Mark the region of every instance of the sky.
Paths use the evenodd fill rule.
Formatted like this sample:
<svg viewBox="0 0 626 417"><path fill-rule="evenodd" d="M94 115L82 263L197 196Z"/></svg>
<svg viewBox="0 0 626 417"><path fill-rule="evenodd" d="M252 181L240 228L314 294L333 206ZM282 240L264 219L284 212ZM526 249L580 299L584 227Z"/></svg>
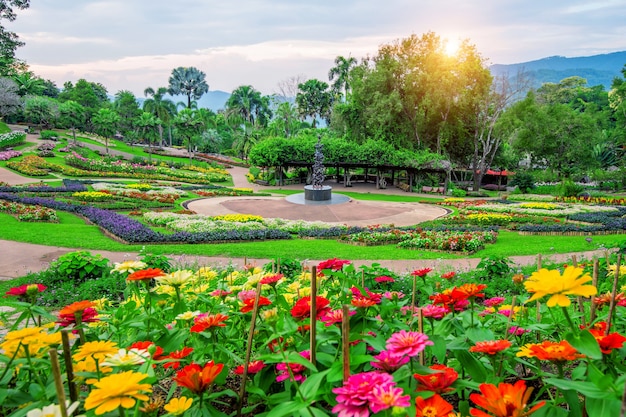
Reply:
<svg viewBox="0 0 626 417"><path fill-rule="evenodd" d="M475 45L488 64L513 64L557 55L569 57L586 56L626 50L626 0L614 0L298 0L31 0L30 9L18 11L17 21L1 23L9 30L16 32L27 45L17 50L17 57L26 61L34 73L63 87L64 82L82 78L103 84L112 95L121 90L129 90L141 97L146 87L166 87L173 67L194 66L205 73L209 89L230 92L241 85L251 85L264 94L280 93L279 84L294 78L328 80L328 73L337 56L361 58L376 55L380 46L406 37L433 32L453 45L465 38Z"/></svg>

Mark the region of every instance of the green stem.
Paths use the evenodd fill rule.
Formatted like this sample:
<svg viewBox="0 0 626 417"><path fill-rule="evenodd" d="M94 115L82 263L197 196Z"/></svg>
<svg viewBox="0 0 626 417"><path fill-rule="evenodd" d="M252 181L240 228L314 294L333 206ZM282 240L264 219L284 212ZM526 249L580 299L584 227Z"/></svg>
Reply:
<svg viewBox="0 0 626 417"><path fill-rule="evenodd" d="M562 307L562 310L567 321L574 334L579 330L574 326L568 311L566 307Z"/></svg>
<svg viewBox="0 0 626 417"><path fill-rule="evenodd" d="M45 391L46 386L44 384L39 375L35 370L31 359L30 353L28 349L28 345L21 345L24 349L29 367L30 374L34 376L41 388Z"/></svg>

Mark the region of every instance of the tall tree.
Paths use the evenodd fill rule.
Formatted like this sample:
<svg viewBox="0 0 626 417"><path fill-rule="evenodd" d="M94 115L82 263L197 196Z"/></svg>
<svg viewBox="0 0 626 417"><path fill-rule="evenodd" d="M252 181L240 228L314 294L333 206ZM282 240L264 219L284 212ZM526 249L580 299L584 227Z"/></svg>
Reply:
<svg viewBox="0 0 626 417"><path fill-rule="evenodd" d="M144 90L144 94L147 98L143 104L143 110L152 114L163 122L159 126L159 134L160 142L163 143L163 126L171 127L171 123L176 113L176 105L170 99L164 98L167 93L167 88L163 87L159 87L156 91L151 87L149 87ZM171 128L170 131L170 146L172 145L171 140Z"/></svg>
<svg viewBox="0 0 626 417"><path fill-rule="evenodd" d="M68 81L64 85L63 91L59 93L58 100L61 102L69 100L73 100L83 106L85 110L85 121L87 130L91 131L93 128L91 118L101 108L109 103L109 99L107 94L107 90L102 84L88 81L84 79L79 79L75 85Z"/></svg>
<svg viewBox="0 0 626 417"><path fill-rule="evenodd" d="M141 133L142 139L148 142L149 163L152 159L152 145L153 139L157 136L160 129L159 128L161 124L161 120L156 117L151 113L144 111L140 116L140 117L134 120L135 126L139 128Z"/></svg>
<svg viewBox="0 0 626 417"><path fill-rule="evenodd" d="M55 100L42 96L30 96L25 99L24 110L24 115L28 121L43 128L47 128L51 127L58 114L57 102Z"/></svg>
<svg viewBox="0 0 626 417"><path fill-rule="evenodd" d="M198 116L196 111L189 109L182 109L176 116L173 121L173 122L178 134L183 137L183 140L187 147L190 163L191 164L193 157L195 141L202 131L204 127L204 123Z"/></svg>
<svg viewBox="0 0 626 417"><path fill-rule="evenodd" d="M330 118L330 113L333 102L333 96L329 89L328 84L316 79L311 79L303 83L298 85L299 91L296 96L296 100L299 114L303 117L312 117L312 127L315 128L317 117L323 118L328 122Z"/></svg>
<svg viewBox="0 0 626 417"><path fill-rule="evenodd" d="M238 113L242 118L244 122L252 126L266 126L272 115L269 104L269 98L264 96L250 85L243 85L234 90L226 103L226 110L230 112Z"/></svg>
<svg viewBox="0 0 626 417"><path fill-rule="evenodd" d="M16 113L22 106L22 102L18 93L18 86L12 79L4 77L0 77L0 118Z"/></svg>
<svg viewBox="0 0 626 417"><path fill-rule="evenodd" d="M357 60L353 57L346 58L342 56L337 56L334 61L335 65L329 72L329 81L334 81L331 87L333 91L337 95L342 95L347 99L350 90L349 81L349 74L351 69L357 64Z"/></svg>
<svg viewBox="0 0 626 417"><path fill-rule="evenodd" d="M196 100L201 98L203 94L208 92L209 87L205 80L206 74L194 67L178 67L173 70L169 80L169 88L168 92L173 95L178 94L182 94L187 96L187 108L190 109L191 107L192 98Z"/></svg>
<svg viewBox="0 0 626 417"><path fill-rule="evenodd" d="M23 10L29 7L30 0L0 0L0 76L11 76L15 68L15 52L17 48L25 44L19 40L18 34L10 31L7 31L2 23L2 20L13 21L17 18L13 8Z"/></svg>
<svg viewBox="0 0 626 417"><path fill-rule="evenodd" d="M29 95L42 95L46 88L46 85L43 79L35 76L32 72L28 71L23 71L25 72L20 72L13 76L13 80L17 83L18 87L18 94L23 97Z"/></svg>
<svg viewBox="0 0 626 417"><path fill-rule="evenodd" d="M105 142L106 154L109 155L109 139L116 133L120 119L119 115L113 110L108 108L102 108L94 115L93 120L94 125L96 129L96 132L105 138Z"/></svg>
<svg viewBox="0 0 626 417"><path fill-rule="evenodd" d="M121 90L116 93L113 104L113 108L119 116L119 122L118 127L122 134L124 134L133 129L135 119L140 116L142 112L139 107L137 100L133 93L127 90Z"/></svg>
<svg viewBox="0 0 626 417"><path fill-rule="evenodd" d="M85 111L84 107L75 101L70 100L59 104L59 108L60 120L65 126L69 126L72 131L74 144L77 144L76 133L76 129L83 126L85 117Z"/></svg>

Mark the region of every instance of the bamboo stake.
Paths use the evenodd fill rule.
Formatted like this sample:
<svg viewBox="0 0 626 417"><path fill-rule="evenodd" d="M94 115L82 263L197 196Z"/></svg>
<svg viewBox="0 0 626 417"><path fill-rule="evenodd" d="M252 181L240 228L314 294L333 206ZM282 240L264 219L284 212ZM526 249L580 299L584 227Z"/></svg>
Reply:
<svg viewBox="0 0 626 417"><path fill-rule="evenodd" d="M415 307L416 294L416 284L417 276L415 275L413 275L412 291L412 295L411 306L414 307Z"/></svg>
<svg viewBox="0 0 626 417"><path fill-rule="evenodd" d="M592 281L592 285L594 285L597 289L599 270L599 262L597 258L594 258L593 270ZM593 300L593 296L592 299L590 310L590 317L589 322L590 324L594 322L596 317L596 304Z"/></svg>
<svg viewBox="0 0 626 417"><path fill-rule="evenodd" d="M71 356L71 352L69 342L69 330L61 330L63 352L64 362L66 367L66 371L69 389L70 400L74 402L78 400L78 392L77 387L74 381L73 364Z"/></svg>
<svg viewBox="0 0 626 417"><path fill-rule="evenodd" d="M423 324L423 312L421 308L420 307L418 314L418 332L423 334L424 333ZM424 364L424 352L423 350L419 352L419 364L423 366Z"/></svg>
<svg viewBox="0 0 626 417"><path fill-rule="evenodd" d="M312 267L311 281L310 310L310 360L315 367L316 365L316 334L317 312L316 298L317 294L317 271L316 265Z"/></svg>
<svg viewBox="0 0 626 417"><path fill-rule="evenodd" d="M281 262L280 258L277 258L277 273L280 273L281 266Z"/></svg>
<svg viewBox="0 0 626 417"><path fill-rule="evenodd" d="M253 306L251 322L248 337L248 343L247 343L245 359L243 366L243 372L237 407L237 416L241 417L241 413L243 404L243 400L245 393L245 389L248 373L248 367L250 360L253 340L256 320L258 314L260 297L262 285L260 280L257 285L254 304Z"/></svg>
<svg viewBox="0 0 626 417"><path fill-rule="evenodd" d="M66 400L65 392L61 378L61 374L57 351L53 349L50 349L49 352L53 377L61 414L62 417L68 417L67 407Z"/></svg>
<svg viewBox="0 0 626 417"><path fill-rule="evenodd" d="M540 301L538 299L536 302L536 323L540 323L541 321L540 305ZM538 253L537 260L537 271L539 271L542 267L542 255ZM541 333L537 332L537 341L541 340L540 339L540 334Z"/></svg>
<svg viewBox="0 0 626 417"><path fill-rule="evenodd" d="M578 309L581 315L581 323L583 327L587 327L586 322L584 311L584 301L582 296L577 296ZM572 255L572 263L574 267L578 267L577 257L576 255Z"/></svg>
<svg viewBox="0 0 626 417"><path fill-rule="evenodd" d="M350 376L350 326L349 322L350 318L350 311L348 305L342 305L342 335L343 369L343 382L346 382Z"/></svg>
<svg viewBox="0 0 626 417"><path fill-rule="evenodd" d="M617 289L620 273L622 254L620 253L617 257L616 271L615 272L611 298L609 311L607 319L607 325L605 335L609 334L616 305L616 301Z"/></svg>

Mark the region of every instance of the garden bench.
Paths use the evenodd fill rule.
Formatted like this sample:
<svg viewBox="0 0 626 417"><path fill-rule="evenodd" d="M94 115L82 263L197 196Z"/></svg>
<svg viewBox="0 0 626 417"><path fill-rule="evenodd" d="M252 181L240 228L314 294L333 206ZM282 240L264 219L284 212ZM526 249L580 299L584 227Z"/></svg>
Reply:
<svg viewBox="0 0 626 417"><path fill-rule="evenodd" d="M431 193L444 194L445 191L445 187L438 187L422 186L422 193Z"/></svg>

